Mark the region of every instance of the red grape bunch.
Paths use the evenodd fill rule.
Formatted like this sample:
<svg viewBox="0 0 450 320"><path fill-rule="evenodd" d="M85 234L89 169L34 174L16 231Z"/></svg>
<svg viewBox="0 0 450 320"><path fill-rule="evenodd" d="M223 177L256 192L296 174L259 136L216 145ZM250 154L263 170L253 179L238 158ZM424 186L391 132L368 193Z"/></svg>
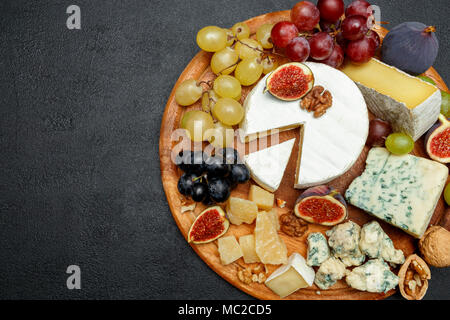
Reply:
<svg viewBox="0 0 450 320"><path fill-rule="evenodd" d="M301 62L308 60L324 63L338 69L343 63L345 55L354 63L360 64L369 61L375 54L380 45L380 39L377 33L370 28L373 23L373 16L370 3L364 0L354 0L346 9L343 0L318 0L317 6L308 1L301 1L294 6L291 11L291 21L283 21L275 24L271 32L271 38L274 45L278 48L285 49L286 56L292 61Z"/></svg>

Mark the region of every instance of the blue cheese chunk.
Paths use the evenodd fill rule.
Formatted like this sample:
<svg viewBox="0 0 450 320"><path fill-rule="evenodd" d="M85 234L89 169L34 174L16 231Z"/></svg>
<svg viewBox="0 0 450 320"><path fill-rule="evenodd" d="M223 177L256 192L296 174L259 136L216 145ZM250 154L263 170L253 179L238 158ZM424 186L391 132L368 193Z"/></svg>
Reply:
<svg viewBox="0 0 450 320"><path fill-rule="evenodd" d="M355 268L346 276L346 281L349 286L360 291L377 292L383 292L385 293L394 288L398 285L399 278L395 274L391 272L388 265L383 261L379 259L368 260L364 265Z"/></svg>
<svg viewBox="0 0 450 320"><path fill-rule="evenodd" d="M418 238L422 236L428 226L446 182L448 175L448 168L444 165L434 161L410 155L397 156L389 153L385 148L372 148L369 153L366 163L366 168L362 175L354 180L345 193L346 199L353 205L362 209Z"/></svg>
<svg viewBox="0 0 450 320"><path fill-rule="evenodd" d="M325 290L329 289L332 286L339 280L343 278L346 274L346 269L344 264L338 259L333 256L322 263L315 276L314 282L320 289Z"/></svg>
<svg viewBox="0 0 450 320"><path fill-rule="evenodd" d="M307 255L307 264L310 266L319 266L330 257L330 251L327 242L327 240L323 234L319 232L315 232L317 233L312 233L308 235L307 240L308 244Z"/></svg>
<svg viewBox="0 0 450 320"><path fill-rule="evenodd" d="M396 264L403 264L405 260L404 253L400 250L395 249L392 241L389 237L383 230L380 225L377 221L373 221L366 224L362 227L361 231L360 248L362 252L366 254L369 258L374 259L380 258L385 260L386 262L390 262Z"/></svg>
<svg viewBox="0 0 450 320"><path fill-rule="evenodd" d="M348 221L348 222L340 224L327 231L326 234L329 238L328 243L332 251L332 253L336 258L340 258L345 266L359 266L364 262L365 258L365 254L361 252L359 247L361 227L352 221Z"/></svg>

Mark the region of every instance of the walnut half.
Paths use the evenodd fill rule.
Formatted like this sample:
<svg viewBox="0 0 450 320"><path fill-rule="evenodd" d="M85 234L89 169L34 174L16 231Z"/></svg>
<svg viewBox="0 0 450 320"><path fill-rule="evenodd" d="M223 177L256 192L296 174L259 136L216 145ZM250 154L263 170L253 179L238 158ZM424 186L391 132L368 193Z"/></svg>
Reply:
<svg viewBox="0 0 450 320"><path fill-rule="evenodd" d="M427 291L428 287L428 280L431 279L431 272L428 266L424 260L417 255L413 254L408 257L405 262L400 269L398 274L399 278L399 288L401 293L403 297L409 300L421 300L425 295Z"/></svg>

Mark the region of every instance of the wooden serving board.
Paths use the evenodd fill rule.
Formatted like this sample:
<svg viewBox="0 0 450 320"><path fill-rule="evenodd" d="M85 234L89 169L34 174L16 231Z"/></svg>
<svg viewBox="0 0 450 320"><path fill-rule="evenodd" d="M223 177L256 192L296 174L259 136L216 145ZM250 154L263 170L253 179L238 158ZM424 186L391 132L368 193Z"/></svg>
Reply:
<svg viewBox="0 0 450 320"><path fill-rule="evenodd" d="M182 107L175 102L174 95L175 90L180 83L187 79L193 79L207 81L215 78L209 67L211 54L201 51L190 62L179 78L168 100L162 121L160 136L160 160L162 181L169 205L174 218L178 226L185 238L194 219L206 206L198 203L194 213L181 213L182 198L177 189L177 183L181 173L171 159L173 150L180 150L181 145L176 137L172 136L173 131L178 129L180 120L184 112L191 109L201 109L200 101L188 108ZM263 284L254 283L249 285L245 285L237 279L236 271L238 265L245 265L241 257L237 262L224 267L220 261L216 242L207 244L201 245L191 245L197 254L218 274L237 288L259 299L279 299L279 297ZM358 291L347 286L345 282L341 280L329 290L320 290L315 286L297 291L285 299L291 300L314 299L383 299L393 294L395 290L385 293L371 293ZM298 153L298 145L292 152L291 158L280 187L275 193L275 197L287 201L285 208L277 208L279 215L292 211L293 206L295 201L302 191L293 188L295 175L296 158ZM402 249L406 256L410 255L416 250L417 240L400 230L380 221L383 228L392 239L396 248ZM365 147L355 165L346 173L328 184L335 187L343 193L354 179L361 174L365 167L365 161L369 148ZM289 237L280 231L280 235L284 240L288 249L288 255L295 251L305 256L307 247L306 240L307 234L311 232L323 232L330 228L309 223L308 231L302 238ZM259 16L246 21L253 35L261 24L289 20L290 11L280 11ZM349 218L360 225L375 219L358 208L349 205ZM430 224L439 224L450 225L445 217L447 209L441 197ZM226 235L234 235L238 238L243 235L250 234L254 232L254 225L243 224L239 226L231 225ZM247 199L249 187L253 181L239 186L232 192L232 196ZM433 68L425 73L434 80L442 90L448 90L444 82ZM299 136L299 129L280 133L280 142L296 137L298 142ZM413 154L427 158L422 140L416 142ZM252 87L243 87L242 103ZM376 31L383 37L387 31L379 27ZM279 266L268 266L270 273Z"/></svg>

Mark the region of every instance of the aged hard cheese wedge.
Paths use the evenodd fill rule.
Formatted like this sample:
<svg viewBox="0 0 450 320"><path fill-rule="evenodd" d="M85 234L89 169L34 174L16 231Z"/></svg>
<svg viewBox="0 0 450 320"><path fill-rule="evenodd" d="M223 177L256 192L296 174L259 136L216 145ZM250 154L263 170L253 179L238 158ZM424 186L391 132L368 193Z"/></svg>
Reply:
<svg viewBox="0 0 450 320"><path fill-rule="evenodd" d="M239 244L236 239L234 235L230 236L224 237L218 239L218 249L220 257L220 259L223 265L227 265L233 262L243 256L243 253Z"/></svg>
<svg viewBox="0 0 450 320"><path fill-rule="evenodd" d="M248 264L253 263L260 262L260 260L257 254L256 255L255 242L255 238L253 234L248 234L250 235L241 236L239 239L239 243L243 253L244 262Z"/></svg>
<svg viewBox="0 0 450 320"><path fill-rule="evenodd" d="M418 238L422 236L428 226L446 182L448 175L448 168L444 165L431 160L410 155L397 156L391 154L384 148L371 148L366 161L366 168L362 175L354 180L346 191L345 196L351 204L362 209Z"/></svg>
<svg viewBox="0 0 450 320"><path fill-rule="evenodd" d="M271 192L275 192L278 188L281 182L293 148L295 140L295 138L285 142L271 146L271 147L254 152L249 154L244 157L245 162L250 171L252 179L262 187Z"/></svg>
<svg viewBox="0 0 450 320"><path fill-rule="evenodd" d="M441 98L441 94L437 87L418 78L407 74L394 67L385 64L376 59L372 59L363 65L356 65L349 63L345 65L342 71L357 83L365 98L368 108L378 117L391 123L395 131L401 131L410 134L415 141L426 132L436 121L440 112Z"/></svg>
<svg viewBox="0 0 450 320"><path fill-rule="evenodd" d="M313 284L315 275L314 269L307 265L305 259L299 253L293 253L289 258L288 263L282 266L273 272L265 282L266 286L270 288L276 294L283 298L302 288L310 287Z"/></svg>
<svg viewBox="0 0 450 320"><path fill-rule="evenodd" d="M255 232L254 230L255 240L255 244L256 252L262 263L267 264L283 264L287 262L287 249L285 244L282 238L278 234L275 226L271 217L265 212L259 212L256 219Z"/></svg>
<svg viewBox="0 0 450 320"><path fill-rule="evenodd" d="M312 70L315 80L315 85L320 85L331 92L333 99L332 107L321 117L315 118L312 112L300 109L299 101L288 102L277 99L268 92L264 93L265 83L265 78L258 83L249 94L244 103L245 115L241 125L240 135L242 142L247 141L269 134L272 129L284 130L301 127L301 135L295 183L296 188L304 188L325 183L330 181L346 172L355 162L363 149L368 133L368 114L366 104L360 91L353 81L340 71L323 64L309 62L305 64Z"/></svg>

